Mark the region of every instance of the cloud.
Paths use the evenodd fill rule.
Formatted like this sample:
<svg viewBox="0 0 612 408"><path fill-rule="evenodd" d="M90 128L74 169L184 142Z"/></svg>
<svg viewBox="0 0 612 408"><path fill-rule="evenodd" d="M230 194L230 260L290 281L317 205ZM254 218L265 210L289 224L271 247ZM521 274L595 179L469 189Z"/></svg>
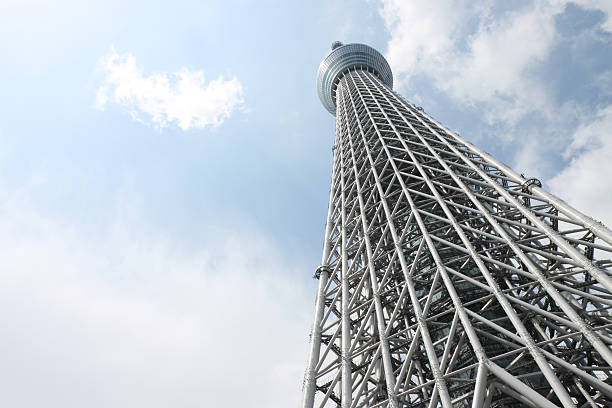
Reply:
<svg viewBox="0 0 612 408"><path fill-rule="evenodd" d="M608 0L573 0L570 2L577 4L582 7L586 9L599 10L605 14L605 19L601 24L601 28L606 31L612 33L612 3Z"/></svg>
<svg viewBox="0 0 612 408"><path fill-rule="evenodd" d="M237 78L226 80L221 77L206 83L203 71L194 71L184 68L172 73L158 72L145 77L141 68L136 65L135 57L128 53L120 55L113 49L110 54L101 59L100 68L104 75L102 83L98 88L96 99L96 106L101 109L110 104L115 104L126 109L135 120L151 124L161 130L174 122L183 130L219 125L230 116L233 110L243 102L243 88Z"/></svg>
<svg viewBox="0 0 612 408"><path fill-rule="evenodd" d="M546 63L559 38L555 18L565 10L566 4L573 3L583 8L602 11L607 16L598 27L612 33L612 2L605 0L557 0L529 1L525 4L504 6L490 2L479 2L442 0L438 1L416 0L408 2L393 0L381 0L382 6L380 12L390 36L386 53L399 86L408 89L412 78L421 74L430 79L435 87L442 91L460 105L478 107L488 124L502 124L513 126L530 113L536 112L553 120L557 119L555 105L547 85L547 81L539 76L538 69Z"/></svg>
<svg viewBox="0 0 612 408"><path fill-rule="evenodd" d="M181 249L163 238L137 232L137 227L119 217L110 231L87 235L43 216L22 201L9 197L0 208L0 255L4 261L0 273L0 323L3 329L0 344L3 354L0 377L3 387L0 405L25 407L169 407L287 407L299 404L312 306L312 291L304 288L303 280L296 279L295 266L269 239L251 231L218 237L216 243L201 251L191 252Z"/></svg>
<svg viewBox="0 0 612 408"><path fill-rule="evenodd" d="M608 227L612 227L612 217L610 213L612 198L612 185L609 181L612 177L612 104L599 111L574 132L571 143L564 153L565 157L570 160L570 164L548 182L553 192L558 195L583 212L603 222Z"/></svg>
<svg viewBox="0 0 612 408"><path fill-rule="evenodd" d="M546 90L529 72L532 67L546 58L555 43L555 16L564 9L563 5L555 1L536 2L533 6L495 13L490 5L464 1L444 1L432 2L424 0L405 2L382 0L381 15L391 36L388 45L387 55L401 86L408 87L413 75L424 75L431 78L435 86L464 106L480 104L489 123L501 122L514 124L526 114L535 110L544 111L550 104Z"/></svg>

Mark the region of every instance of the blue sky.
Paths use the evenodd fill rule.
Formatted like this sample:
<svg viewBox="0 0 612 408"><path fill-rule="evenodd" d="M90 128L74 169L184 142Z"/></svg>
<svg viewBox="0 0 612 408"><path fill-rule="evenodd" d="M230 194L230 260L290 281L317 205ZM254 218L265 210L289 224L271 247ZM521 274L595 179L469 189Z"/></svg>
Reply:
<svg viewBox="0 0 612 408"><path fill-rule="evenodd" d="M333 40L368 43L386 55L394 72L396 90L454 130L521 172L540 178L549 189L590 215L612 226L609 210L612 200L612 4L606 0L488 1L333 1L283 2L279 1L55 2L5 0L0 7L0 114L0 254L4 262L0 270L1 380L4 385L0 405L26 407L191 406L286 407L299 402L316 281L311 278L320 258L331 171L334 118L321 107L315 89L316 70Z"/></svg>

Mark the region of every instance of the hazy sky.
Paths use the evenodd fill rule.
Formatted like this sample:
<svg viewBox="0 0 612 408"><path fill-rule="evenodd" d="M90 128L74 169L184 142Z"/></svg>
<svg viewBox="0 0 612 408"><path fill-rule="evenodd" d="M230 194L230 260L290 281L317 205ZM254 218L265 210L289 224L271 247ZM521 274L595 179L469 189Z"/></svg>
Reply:
<svg viewBox="0 0 612 408"><path fill-rule="evenodd" d="M0 233L0 407L281 407L298 406L317 283L312 277L320 258L331 171L334 119L317 101L315 74L332 41L364 42L382 51L393 68L396 90L469 140L526 175L539 177L545 186L585 212L612 226L612 4L609 0L423 1L113 1L106 2L5 0L0 3Z"/></svg>

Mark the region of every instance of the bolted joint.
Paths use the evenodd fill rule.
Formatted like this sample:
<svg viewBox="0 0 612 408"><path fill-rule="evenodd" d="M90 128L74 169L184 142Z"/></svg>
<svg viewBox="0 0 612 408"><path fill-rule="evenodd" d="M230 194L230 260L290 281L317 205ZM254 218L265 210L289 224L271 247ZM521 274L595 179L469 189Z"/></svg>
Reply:
<svg viewBox="0 0 612 408"><path fill-rule="evenodd" d="M317 268L313 277L313 278L318 279L319 279L322 272L327 272L328 274L331 272L328 266L326 265L322 265Z"/></svg>
<svg viewBox="0 0 612 408"><path fill-rule="evenodd" d="M521 186L523 192L528 193L530 192L530 188L534 186L538 187L542 187L542 184L540 180L532 177L532 178L527 179Z"/></svg>

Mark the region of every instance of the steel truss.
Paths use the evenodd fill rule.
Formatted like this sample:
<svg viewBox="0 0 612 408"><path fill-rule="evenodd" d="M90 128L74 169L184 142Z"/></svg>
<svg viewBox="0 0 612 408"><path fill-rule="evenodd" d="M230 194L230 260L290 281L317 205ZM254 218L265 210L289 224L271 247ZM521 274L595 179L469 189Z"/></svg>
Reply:
<svg viewBox="0 0 612 408"><path fill-rule="evenodd" d="M536 179L526 179L461 138L391 90L371 70L354 68L342 75L336 89L336 134L331 192L322 263L316 273L319 283L311 342L311 352L304 385L304 408L338 406L345 408L372 407L612 407L612 281L607 258L612 250L612 232L543 190Z"/></svg>

